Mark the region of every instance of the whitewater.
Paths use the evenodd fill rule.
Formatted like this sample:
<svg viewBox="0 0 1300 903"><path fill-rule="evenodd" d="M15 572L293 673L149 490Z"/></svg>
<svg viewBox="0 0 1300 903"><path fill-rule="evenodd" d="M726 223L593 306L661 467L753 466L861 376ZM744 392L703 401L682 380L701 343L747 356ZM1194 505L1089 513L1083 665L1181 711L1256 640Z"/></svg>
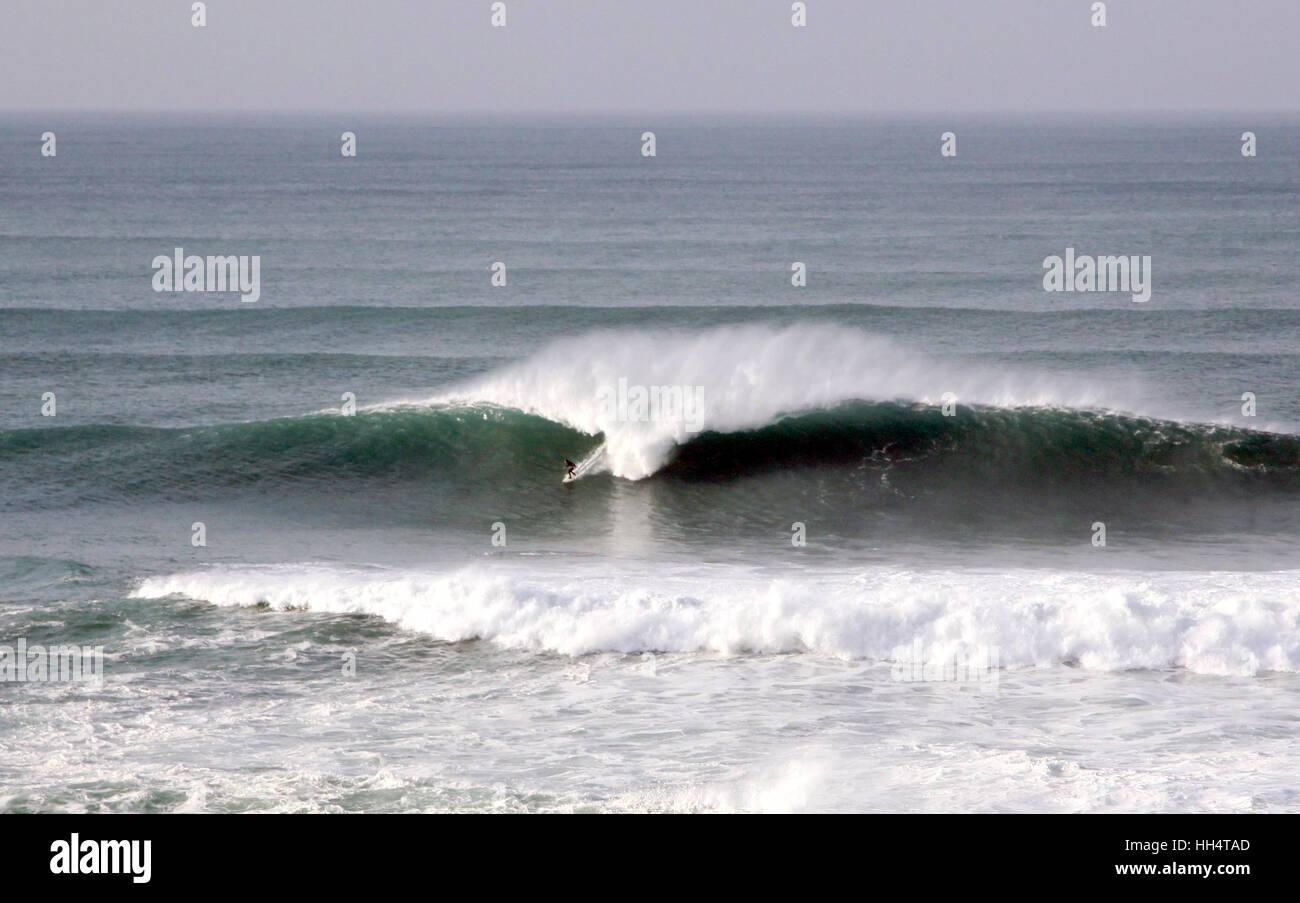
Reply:
<svg viewBox="0 0 1300 903"><path fill-rule="evenodd" d="M937 658L964 657L979 648L996 649L1003 667L1024 668L1069 664L1102 671L1178 668L1205 674L1251 676L1262 671L1300 671L1300 571L1253 574L1138 573L1098 574L1026 570L922 572L891 567L832 577L769 579L729 572L726 579L667 575L539 579L536 564L525 574L486 574L478 567L445 574L409 573L382 574L322 566L285 565L254 569L225 568L143 579L132 594L139 598L186 597L225 606L267 606L279 610L372 615L451 644L483 638L506 648L578 656L602 653L814 654L849 660L893 661L918 640Z"/></svg>

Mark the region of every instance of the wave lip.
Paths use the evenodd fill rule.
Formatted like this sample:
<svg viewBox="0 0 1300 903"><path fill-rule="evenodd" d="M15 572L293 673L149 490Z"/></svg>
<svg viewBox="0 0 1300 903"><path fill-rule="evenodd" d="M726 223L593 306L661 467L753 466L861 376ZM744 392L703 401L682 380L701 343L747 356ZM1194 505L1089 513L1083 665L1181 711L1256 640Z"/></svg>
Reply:
<svg viewBox="0 0 1300 903"><path fill-rule="evenodd" d="M939 656L962 656L995 648L1000 665L1012 668L1074 664L1101 671L1176 668L1221 676L1300 670L1300 570L1256 573L1089 573L1010 570L1001 572L874 570L836 579L762 580L749 576L723 580L677 577L555 579L484 573L478 568L438 574L349 570L322 566L285 565L212 570L144 578L132 594L140 598L186 597L220 605L370 614L447 642L486 640L507 648L577 655L600 653L818 654L849 660L891 661L918 641Z"/></svg>

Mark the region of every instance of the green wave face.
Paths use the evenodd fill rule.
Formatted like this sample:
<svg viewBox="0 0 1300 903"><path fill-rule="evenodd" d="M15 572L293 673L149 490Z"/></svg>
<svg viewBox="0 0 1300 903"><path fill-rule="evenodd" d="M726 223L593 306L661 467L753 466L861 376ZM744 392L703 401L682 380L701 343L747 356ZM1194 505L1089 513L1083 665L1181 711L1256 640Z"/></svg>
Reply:
<svg viewBox="0 0 1300 903"><path fill-rule="evenodd" d="M127 505L225 499L248 508L297 501L325 512L361 511L373 521L481 530L484 519L513 518L579 537L600 534L620 505L639 504L660 534L712 541L719 536L760 536L794 520L815 520L833 534L867 536L887 530L958 532L973 523L1075 531L1078 521L1106 515L1157 521L1213 523L1224 530L1272 517L1278 529L1300 531L1300 437L1077 410L961 408L951 417L932 407L891 403L855 403L787 416L755 430L702 434L678 447L666 466L646 480L628 481L597 472L570 486L561 485L564 457L580 460L603 440L540 417L495 407L398 408L183 429L93 426L0 432L0 470L9 489L2 505L9 510L59 509L82 504Z"/></svg>
<svg viewBox="0 0 1300 903"><path fill-rule="evenodd" d="M923 471L940 470L954 480L998 479L1043 484L1118 480L1179 480L1273 487L1293 486L1300 469L1300 437L1097 412L1041 408L1002 409L961 406L949 417L934 407L888 403L852 403L830 410L784 417L774 424L740 434L704 434L681 448L668 472L688 478L762 472L778 468L863 463Z"/></svg>
<svg viewBox="0 0 1300 903"><path fill-rule="evenodd" d="M453 410L408 409L360 412L352 416L328 414L186 429L147 429L113 426L92 426L0 432L0 467L14 478L16 490L5 500L9 504L35 503L39 507L88 501L126 501L138 498L202 498L230 490L309 491L322 487L363 489L367 484L444 482L464 485L536 482L562 473L561 460L596 445L595 440L542 418L511 411L469 408Z"/></svg>

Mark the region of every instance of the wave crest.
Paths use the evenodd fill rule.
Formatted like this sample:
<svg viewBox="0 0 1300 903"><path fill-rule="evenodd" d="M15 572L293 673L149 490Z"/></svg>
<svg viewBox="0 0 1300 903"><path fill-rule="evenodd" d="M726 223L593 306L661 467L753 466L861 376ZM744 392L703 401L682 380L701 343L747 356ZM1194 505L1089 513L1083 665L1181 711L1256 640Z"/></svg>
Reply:
<svg viewBox="0 0 1300 903"><path fill-rule="evenodd" d="M605 435L608 467L617 476L638 480L654 473L670 461L674 449L703 432L729 433L760 428L787 414L832 408L850 401L889 401L939 405L949 393L960 403L1007 407L1019 406L1114 407L1097 388L1073 379L938 362L883 337L823 324L802 324L780 328L763 325L718 328L695 332L594 332L550 345L527 360L503 368L429 401L445 405L490 404L535 414L591 435ZM654 420L627 420L607 403L608 393L621 382L640 387L701 387L704 409L695 432L683 417Z"/></svg>

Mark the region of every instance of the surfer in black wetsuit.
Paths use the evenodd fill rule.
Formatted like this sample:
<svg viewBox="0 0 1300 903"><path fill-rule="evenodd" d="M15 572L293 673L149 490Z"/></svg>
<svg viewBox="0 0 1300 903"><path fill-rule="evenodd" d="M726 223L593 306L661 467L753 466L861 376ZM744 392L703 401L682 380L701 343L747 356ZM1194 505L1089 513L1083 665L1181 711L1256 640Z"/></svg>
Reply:
<svg viewBox="0 0 1300 903"><path fill-rule="evenodd" d="M576 464L567 458L563 460L566 468L568 478L576 478Z"/></svg>

